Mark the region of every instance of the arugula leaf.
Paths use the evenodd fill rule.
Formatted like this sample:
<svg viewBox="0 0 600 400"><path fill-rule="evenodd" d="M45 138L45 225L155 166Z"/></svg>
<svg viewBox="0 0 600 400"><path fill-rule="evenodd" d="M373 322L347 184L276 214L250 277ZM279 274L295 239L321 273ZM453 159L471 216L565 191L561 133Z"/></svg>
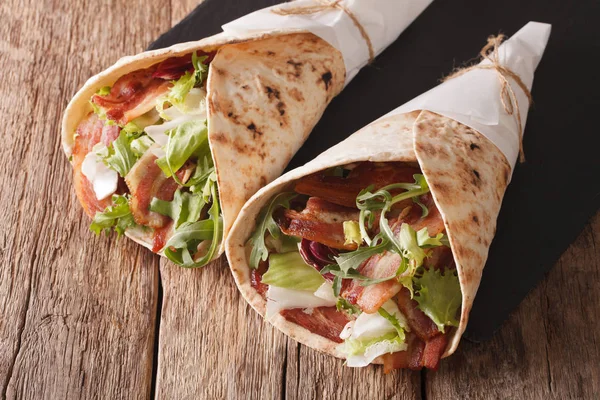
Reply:
<svg viewBox="0 0 600 400"><path fill-rule="evenodd" d="M247 243L252 246L252 250L249 261L250 268L254 269L258 268L259 263L266 260L269 252L265 244L265 235L267 230L274 239L279 239L281 232L277 224L273 218L274 211L279 207L290 208L290 201L298 195L292 192L283 192L275 196L271 201L267 207L262 209L259 215L255 231Z"/></svg>
<svg viewBox="0 0 600 400"><path fill-rule="evenodd" d="M169 217L175 222L175 227L177 228L184 223L197 221L206 202L204 200L202 196L186 192L182 192L179 188L175 193L172 201L165 201L157 198L153 198L150 205L150 210Z"/></svg>
<svg viewBox="0 0 600 400"><path fill-rule="evenodd" d="M400 244L393 234L385 217L385 215L395 203L411 198L420 196L429 192L429 188L427 182L422 174L414 174L415 183L397 183L388 185L372 193L373 186L370 186L360 192L356 200L357 207L360 211L359 222L361 235L367 244L371 245L371 240L367 232L367 225L371 228L373 220L373 211L382 210L380 216L380 229L385 238L390 241L397 252L401 251ZM390 192L398 189L407 190L393 197Z"/></svg>
<svg viewBox="0 0 600 400"><path fill-rule="evenodd" d="M220 216L220 209L216 182L211 180L210 189L212 204L208 212L210 219L194 222L185 222L179 227L168 241L164 248L164 252L165 256L178 265L189 268L194 267L201 267L213 259L214 255L222 237L222 219ZM210 240L210 246L205 255L194 261L193 256L197 251L199 244L206 240Z"/></svg>
<svg viewBox="0 0 600 400"><path fill-rule="evenodd" d="M461 305L462 299L462 295L458 278L454 271L446 271L445 274L438 270L432 268L424 271L422 276L413 278L415 282L419 287L417 291L418 295L414 297L418 304L418 308L426 314L437 326L440 332L445 333L444 326L459 326L459 321L457 315Z"/></svg>
<svg viewBox="0 0 600 400"><path fill-rule="evenodd" d="M125 177L138 159L139 158L134 152L131 147L131 143L137 136L133 134L133 135L121 130L118 137L107 147L104 147L96 153L108 167L118 172L121 177Z"/></svg>
<svg viewBox="0 0 600 400"><path fill-rule="evenodd" d="M269 266L268 270L262 277L262 282L269 285L285 288L299 290L307 290L314 292L326 281L317 270L311 266L306 264L298 251L294 251L280 254L274 253L269 255Z"/></svg>
<svg viewBox="0 0 600 400"><path fill-rule="evenodd" d="M351 252L343 253L336 257L333 257L339 266L340 270L347 274L350 269L357 270L360 265L366 260L372 256L380 253L390 248L390 242L384 239L381 243L373 247L363 247Z"/></svg>
<svg viewBox="0 0 600 400"><path fill-rule="evenodd" d="M419 197L414 197L413 196L412 201L420 207L421 207L422 211L422 213L421 217L424 218L428 216L429 214L429 209L420 201Z"/></svg>
<svg viewBox="0 0 600 400"><path fill-rule="evenodd" d="M354 221L343 221L343 228L345 239L344 245L356 244L360 246L362 239L360 229L358 222Z"/></svg>
<svg viewBox="0 0 600 400"><path fill-rule="evenodd" d="M97 212L89 229L98 235L103 231L108 235L113 227L119 237L124 233L126 229L136 225L130 210L128 202L128 198L124 195L113 195L112 199L113 203L112 205L107 207L103 212Z"/></svg>
<svg viewBox="0 0 600 400"><path fill-rule="evenodd" d="M161 168L166 177L174 176L174 179L179 183L178 178L174 175L198 149L204 145L208 145L208 131L206 125L206 120L191 120L183 123L176 128L168 132L169 137L165 149L166 155L156 160L157 165Z"/></svg>

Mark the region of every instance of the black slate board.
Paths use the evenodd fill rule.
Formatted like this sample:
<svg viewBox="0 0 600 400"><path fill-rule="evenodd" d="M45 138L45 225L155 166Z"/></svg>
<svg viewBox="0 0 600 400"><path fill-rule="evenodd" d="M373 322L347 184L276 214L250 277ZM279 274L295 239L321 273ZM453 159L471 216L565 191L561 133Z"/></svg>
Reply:
<svg viewBox="0 0 600 400"><path fill-rule="evenodd" d="M598 78L598 65L593 61L600 53L600 2L593 0L566 1L562 0L507 0L500 2L473 0L437 0L370 66L364 69L332 103L304 146L289 164L288 169L301 165L375 119L436 85L440 77L478 54L488 35L501 32L512 35L530 20L552 23L553 29L546 52L536 73L533 90L534 105L529 114L524 141L527 162L517 167L503 203L496 234L466 333L468 340L479 341L488 340L530 290L542 279L600 206L600 133L593 121L600 109ZM221 31L220 26L251 11L282 2L277 0L206 0L181 22L149 47L158 48L186 41L199 39Z"/></svg>

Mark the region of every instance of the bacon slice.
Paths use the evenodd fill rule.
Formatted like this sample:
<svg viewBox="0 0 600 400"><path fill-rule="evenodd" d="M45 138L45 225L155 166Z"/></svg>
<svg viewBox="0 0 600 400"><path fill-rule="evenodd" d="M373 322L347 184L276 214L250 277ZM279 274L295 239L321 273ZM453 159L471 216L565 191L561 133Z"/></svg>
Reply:
<svg viewBox="0 0 600 400"><path fill-rule="evenodd" d="M400 310L407 320L412 332L414 332L420 339L427 340L439 334L438 329L434 322L419 309L418 308L418 303L413 299L411 299L409 290L403 287L398 294L397 299L397 303Z"/></svg>
<svg viewBox="0 0 600 400"><path fill-rule="evenodd" d="M296 182L295 191L302 194L319 197L332 203L348 207L356 207L356 198L360 191L373 184L376 190L391 183L414 182L413 175L419 173L419 168L408 167L404 164L398 163L377 164L368 162L364 162L351 171L347 177L326 176L323 171L302 178Z"/></svg>
<svg viewBox="0 0 600 400"><path fill-rule="evenodd" d="M355 280L346 280L343 286L341 295L352 304L356 304L362 311L369 313L375 313L388 300L398 293L403 286L394 279L367 286L361 286L361 281ZM394 275L400 266L401 260L400 255L390 252L387 252L371 257L358 268L359 273L370 278L384 278Z"/></svg>
<svg viewBox="0 0 600 400"><path fill-rule="evenodd" d="M172 201L178 185L173 178L167 178L155 162L157 158L151 151L147 151L134 165L125 178L126 182L131 194L130 207L133 217L137 224L148 226L154 228L162 228L169 222L169 218L149 210L151 200L155 197L162 200L168 201Z"/></svg>
<svg viewBox="0 0 600 400"><path fill-rule="evenodd" d="M448 336L444 334L439 334L425 342L410 332L406 334L407 350L382 356L384 364L384 372L388 373L395 369L408 368L412 370L419 370L424 367L433 370L438 370L440 359L444 352L448 343Z"/></svg>
<svg viewBox="0 0 600 400"><path fill-rule="evenodd" d="M167 239L173 228L173 223L170 221L162 227L154 229L152 236L152 252L157 253L162 249L163 249L167 241Z"/></svg>
<svg viewBox="0 0 600 400"><path fill-rule="evenodd" d="M162 62L157 66L156 70L152 75L153 77L168 80L177 80L188 71L194 71L194 67L192 63L192 53L191 53L181 57L172 57ZM209 64L215 56L216 52L207 53L202 51L197 51L197 56L207 56L207 58L204 62L204 64Z"/></svg>
<svg viewBox="0 0 600 400"><path fill-rule="evenodd" d="M359 216L358 210L352 209L337 205L316 197L310 197L305 208L301 213L294 210L284 210L283 214L278 223L281 230L287 235L301 237L313 241L318 242L330 247L338 249L354 250L358 246L355 244L344 245L345 240L343 229L343 221L357 221Z"/></svg>
<svg viewBox="0 0 600 400"><path fill-rule="evenodd" d="M439 362L445 350L448 343L448 336L445 334L441 334L429 340L425 344L425 348L423 353L423 357L421 361L421 365L426 368L433 370L437 370L439 366Z"/></svg>
<svg viewBox="0 0 600 400"><path fill-rule="evenodd" d="M388 373L395 369L399 369L408 368L414 370L420 370L422 367L422 361L426 346L424 342L415 335L407 331L406 336L407 350L399 352L383 355L384 373Z"/></svg>
<svg viewBox="0 0 600 400"><path fill-rule="evenodd" d="M262 283L262 277L264 273L268 270L268 260L260 261L258 268L251 270L251 286L264 298L266 297L266 293L268 290L268 285Z"/></svg>
<svg viewBox="0 0 600 400"><path fill-rule="evenodd" d="M304 309L299 308L282 310L280 314L287 320L303 327L312 333L317 334L337 343L343 343L343 341L339 336L345 326L350 320L345 313L337 311L335 306L329 307L316 307L309 313L305 312Z"/></svg>
<svg viewBox="0 0 600 400"><path fill-rule="evenodd" d="M108 118L116 122L121 125L125 124L149 111L155 107L157 98L167 92L172 85L170 81L165 80L152 77L156 67L135 71L125 75L118 79L112 87L110 93L103 96L96 94L92 97L91 101L105 111Z"/></svg>
<svg viewBox="0 0 600 400"><path fill-rule="evenodd" d="M96 213L102 211L111 204L111 199L98 200L91 184L81 170L81 165L86 155L91 151L93 147L103 139L104 123L95 114L90 113L79 125L76 131L75 141L72 155L73 169L73 178L76 194L87 215L93 218Z"/></svg>

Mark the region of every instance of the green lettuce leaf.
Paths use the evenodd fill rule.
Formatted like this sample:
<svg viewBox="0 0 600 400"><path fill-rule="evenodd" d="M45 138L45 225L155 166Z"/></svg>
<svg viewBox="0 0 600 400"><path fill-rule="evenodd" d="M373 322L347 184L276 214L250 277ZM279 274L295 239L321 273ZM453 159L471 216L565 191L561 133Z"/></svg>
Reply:
<svg viewBox="0 0 600 400"><path fill-rule="evenodd" d="M405 332L403 328L398 320L395 315L391 314L388 312L382 307L378 308L378 312L381 316L385 318L393 325L397 332L399 339L404 342L405 338Z"/></svg>
<svg viewBox="0 0 600 400"><path fill-rule="evenodd" d="M154 142L149 136L145 135L141 135L141 136L131 141L130 146L131 150L136 157L140 158L150 147Z"/></svg>
<svg viewBox="0 0 600 400"><path fill-rule="evenodd" d="M284 192L275 196L271 201L267 207L263 208L258 218L256 228L248 243L252 248L249 263L250 268L257 269L261 260L265 262L269 253L265 243L265 235L267 230L274 239L279 239L281 232L277 224L273 218L273 213L277 208L282 207L289 209L291 200L298 195L292 192Z"/></svg>
<svg viewBox="0 0 600 400"><path fill-rule="evenodd" d="M446 244L444 241L445 236L443 233L439 233L434 237L430 237L427 226L417 232L417 240L418 246L425 249L427 248L438 247Z"/></svg>
<svg viewBox="0 0 600 400"><path fill-rule="evenodd" d="M187 222L196 222L200 216L202 210L206 203L202 196L187 192L183 192L179 189L175 192L173 201L165 201L157 198L153 198L150 205L150 211L156 212L162 215L170 217L175 223L176 228Z"/></svg>
<svg viewBox="0 0 600 400"><path fill-rule="evenodd" d="M415 231L409 224L403 223L400 231L399 238L401 249L401 255L409 260L409 264L415 269L422 265L424 259L426 255L424 251L419 245L417 239L417 235Z"/></svg>
<svg viewBox="0 0 600 400"><path fill-rule="evenodd" d="M190 268L201 267L205 265L214 258L217 249L222 239L222 219L220 215L220 208L217 190L217 185L215 181L210 181L210 199L212 203L208 213L209 219L193 222L185 222L179 227L168 241L163 250L166 257L175 263L183 267ZM196 260L192 257L196 254L199 243L210 239L210 246L202 257Z"/></svg>
<svg viewBox="0 0 600 400"><path fill-rule="evenodd" d="M340 270L344 273L347 273L352 270L357 270L362 263L373 255L381 253L390 248L390 242L385 240L375 246L371 247L363 247L351 252L343 253L336 257L334 257Z"/></svg>
<svg viewBox="0 0 600 400"><path fill-rule="evenodd" d="M127 197L124 195L113 195L112 199L113 203L112 205L107 207L103 212L97 212L89 229L98 235L103 231L108 235L113 227L119 237L124 233L126 229L136 225L130 210Z"/></svg>
<svg viewBox="0 0 600 400"><path fill-rule="evenodd" d="M342 297L337 297L336 307L338 311L344 311L350 314L355 315L359 315L362 311L357 307L352 304Z"/></svg>
<svg viewBox="0 0 600 400"><path fill-rule="evenodd" d="M169 138L165 148L166 155L155 162L162 170L167 177L172 177L201 146L208 146L208 131L206 125L206 120L195 120L182 123L176 128L168 132Z"/></svg>
<svg viewBox="0 0 600 400"><path fill-rule="evenodd" d="M176 81L173 82L173 85L166 98L166 101L179 108L183 108L186 97L192 88L201 86L208 74L208 65L204 64L204 62L207 58L207 56L198 57L195 51L192 56L192 63L194 67L194 73L188 71Z"/></svg>
<svg viewBox="0 0 600 400"><path fill-rule="evenodd" d="M422 276L414 278L414 283L418 285L417 295L413 298L418 302L418 308L424 312L437 326L441 333L445 332L445 326L458 326L459 322L457 317L462 301L462 296L458 277L454 271L446 271L444 275L440 270L433 269L423 270Z"/></svg>
<svg viewBox="0 0 600 400"><path fill-rule="evenodd" d="M269 267L266 273L262 277L262 282L266 284L278 287L315 292L325 281L325 280L315 268L306 264L298 251L279 254L274 253L269 255Z"/></svg>
<svg viewBox="0 0 600 400"><path fill-rule="evenodd" d="M131 142L138 137L134 134L130 134L121 129L118 137L108 146L97 152L98 155L108 167L118 172L121 177L125 177L138 159L139 158L131 147Z"/></svg>

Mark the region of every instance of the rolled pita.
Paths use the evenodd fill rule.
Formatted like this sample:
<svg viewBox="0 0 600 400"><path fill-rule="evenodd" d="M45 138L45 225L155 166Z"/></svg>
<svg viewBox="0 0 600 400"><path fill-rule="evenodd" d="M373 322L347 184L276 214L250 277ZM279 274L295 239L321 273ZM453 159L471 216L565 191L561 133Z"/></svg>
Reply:
<svg viewBox="0 0 600 400"><path fill-rule="evenodd" d="M354 75L369 59L365 41L355 42L361 35L356 25L363 23L376 55L393 41L431 0L417 0L410 3L396 27L388 15L381 25L381 17L391 5L380 0L367 16L353 22L349 13L367 5L367 1L356 1L344 8L322 7L307 14L285 16L266 9L229 24L226 32L201 40L124 58L111 67L90 79L69 103L63 119L62 132L63 149L72 161L75 190L83 208L93 220L91 228L95 233L116 231L185 267L202 266L223 252L224 241L237 214L246 200L260 188L277 177L306 139L333 97L337 95L348 81L346 69ZM311 2L300 1L288 5L303 7ZM252 26L252 30L240 31L240 26ZM335 41L335 46L322 38Z"/></svg>
<svg viewBox="0 0 600 400"><path fill-rule="evenodd" d="M496 221L506 188L510 180L512 159L488 137L513 130L505 124L488 124L484 133L452 118L427 109L399 113L394 111L365 127L305 165L287 173L259 191L242 209L227 241L226 251L237 286L248 303L278 329L307 346L346 360L347 365L357 367L383 362L386 372L398 368L437 368L441 358L454 352L464 331L496 229ZM549 26L537 23L503 44L505 52L511 54L515 43L528 50L511 56L520 63L529 63L534 53L538 60L529 66L530 76L522 76L531 85L533 74L549 35ZM500 85L483 94L469 86L471 72L467 72L460 87L454 92L442 89L451 104L474 93L484 110L501 111ZM474 69L476 88L481 87L480 72ZM497 83L496 71L490 69L487 79ZM437 88L423 96L436 96ZM524 125L527 108L521 116ZM474 110L468 107L464 115Z"/></svg>

